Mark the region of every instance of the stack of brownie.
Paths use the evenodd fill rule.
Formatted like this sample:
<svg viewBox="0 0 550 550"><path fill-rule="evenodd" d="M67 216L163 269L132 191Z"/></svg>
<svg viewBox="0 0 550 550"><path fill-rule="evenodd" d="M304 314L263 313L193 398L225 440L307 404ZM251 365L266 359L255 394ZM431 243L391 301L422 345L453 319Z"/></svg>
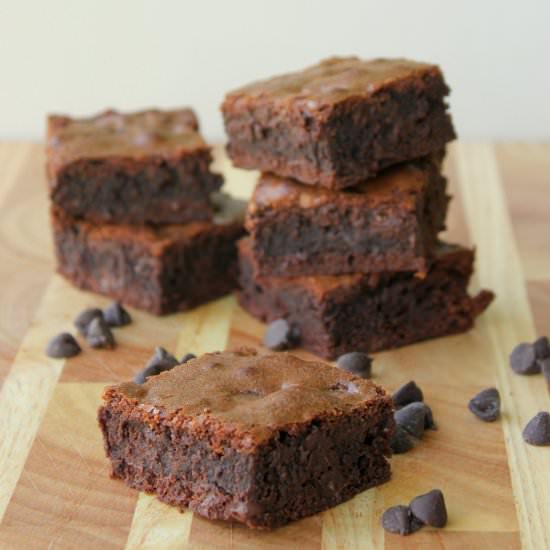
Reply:
<svg viewBox="0 0 550 550"><path fill-rule="evenodd" d="M350 351L377 351L467 330L493 298L486 290L471 298L466 290L473 270L474 251L438 240L438 233L444 229L448 203L445 177L440 173L446 144L456 137L444 98L450 92L437 66L400 59L363 61L354 57L329 59L303 71L255 83L228 94L222 106L226 130L229 137L228 152L236 166L262 171L248 209L245 224L250 236L239 242L241 271L239 301L244 308L264 322L284 318L301 339L302 347L329 359Z"/></svg>
<svg viewBox="0 0 550 550"><path fill-rule="evenodd" d="M50 116L48 120L47 171L52 206L51 211L58 271L78 287L101 293L132 306L157 314L185 310L228 293L237 286L237 255L236 242L243 234L244 205L219 192L224 179L210 171L211 151L200 135L197 118L189 108L173 111L152 110L129 114L108 111L88 119L74 119L64 116Z"/></svg>

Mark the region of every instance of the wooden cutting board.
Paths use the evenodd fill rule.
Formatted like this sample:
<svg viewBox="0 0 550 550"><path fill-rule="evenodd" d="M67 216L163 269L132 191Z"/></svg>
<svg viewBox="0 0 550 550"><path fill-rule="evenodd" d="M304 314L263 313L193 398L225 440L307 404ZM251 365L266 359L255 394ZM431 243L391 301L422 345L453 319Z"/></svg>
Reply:
<svg viewBox="0 0 550 550"><path fill-rule="evenodd" d="M0 549L61 549L298 548L302 550L324 548L529 548L550 548L550 448L529 447L520 439L523 426L537 411L550 409L549 392L542 376L518 377L507 366L507 355L514 345L550 331L550 146L463 144L452 146L447 164L454 197L447 227L450 240L477 244L477 272L473 286L494 289L498 299L469 334L445 338L375 355L375 380L391 390L413 378L422 387L439 426L412 452L392 458L393 478L388 484L361 494L345 504L273 532L254 532L237 525L209 522L188 512L182 514L109 478L95 416L103 386L132 377L158 344L179 355L189 351L199 353L242 344L258 345L264 329L228 297L188 313L158 319L133 310L134 325L115 331L119 346L116 351L89 351L69 361L49 360L42 351L50 336L71 327L72 319L83 307L107 304L104 298L75 290L53 273L41 146L29 144L1 144L0 151L0 374L3 381L0 397ZM437 487L445 492L450 520L444 531L425 529L407 538L385 534L380 526L380 513L390 505L408 502L413 496ZM466 402L479 390L496 384L503 398L503 419L493 424L482 423L469 413ZM234 193L247 197L255 175L231 169L221 153L217 156Z"/></svg>

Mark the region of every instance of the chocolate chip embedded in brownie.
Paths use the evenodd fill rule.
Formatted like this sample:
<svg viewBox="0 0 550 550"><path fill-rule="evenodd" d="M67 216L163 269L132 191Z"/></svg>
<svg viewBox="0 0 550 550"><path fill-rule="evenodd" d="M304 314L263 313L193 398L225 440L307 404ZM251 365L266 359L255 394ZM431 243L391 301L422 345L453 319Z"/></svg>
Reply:
<svg viewBox="0 0 550 550"><path fill-rule="evenodd" d="M333 190L314 188L289 179L267 174L261 175L249 205L245 225L251 236L251 244L257 274L267 276L336 275L347 273L391 271L427 271L437 242L437 235L444 227L447 208L446 181L439 171L441 155L431 158L409 163L389 169L379 176L351 189Z"/></svg>
<svg viewBox="0 0 550 550"><path fill-rule="evenodd" d="M152 223L157 224L180 223L211 219L214 211L208 195L222 186L222 177L208 169L212 159L210 149L200 135L197 118L189 108L171 111L150 110L128 114L108 110L94 117L78 119L53 115L48 118L47 154L47 173L52 202L69 215L96 223L139 224Z"/></svg>
<svg viewBox="0 0 550 550"><path fill-rule="evenodd" d="M229 138L228 152L236 166L270 172L294 178L305 183L332 188L343 188L358 184L388 166L423 156L441 149L456 136L444 100L449 91L438 66L401 59L375 59L366 61L353 57L328 59L305 70L254 83L227 94L222 106L226 130Z"/></svg>
<svg viewBox="0 0 550 550"><path fill-rule="evenodd" d="M242 201L227 200L212 222L195 222L183 225L149 226L109 225L98 226L82 220L75 220L58 209L51 210L58 271L78 287L103 294L129 305L157 314L186 310L224 295L237 287L237 256L236 241L244 235L243 221L245 205Z"/></svg>
<svg viewBox="0 0 550 550"><path fill-rule="evenodd" d="M106 453L111 461L113 477L122 479L131 487L157 495L160 500L182 508L187 507L206 518L237 521L256 528L275 527L336 505L366 489L384 482L390 478L389 443L394 428L392 399L384 390L373 383L322 363L305 361L285 353L261 355L250 349L207 354L151 378L143 385L128 383L106 389L98 419L104 436Z"/></svg>
<svg viewBox="0 0 550 550"><path fill-rule="evenodd" d="M421 278L411 272L391 272L372 274L286 278L282 277L255 277L250 242L245 238L239 242L240 262L241 267L239 300L244 309L264 322L284 317L300 333L301 347L327 358L334 358L351 351L373 352L397 347L427 339L466 331L472 327L475 319L494 298L491 292L483 291L473 298L468 295L467 289L473 267L474 251L457 246L440 244L430 271Z"/></svg>

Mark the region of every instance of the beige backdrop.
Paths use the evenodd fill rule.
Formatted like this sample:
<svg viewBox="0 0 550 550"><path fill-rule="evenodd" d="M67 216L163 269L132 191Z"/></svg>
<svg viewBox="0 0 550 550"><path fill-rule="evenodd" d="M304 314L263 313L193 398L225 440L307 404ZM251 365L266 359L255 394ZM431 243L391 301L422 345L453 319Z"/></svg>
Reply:
<svg viewBox="0 0 550 550"><path fill-rule="evenodd" d="M212 139L222 139L223 133L218 107L224 91L253 79L304 66L332 54L356 53L362 56L406 56L438 62L443 66L454 92L451 101L457 127L463 137L512 138L542 138L550 136L550 110L546 106L550 91L550 74L547 68L550 51L550 3L546 0L465 0L458 2L435 0L403 1L361 0L230 0L93 0L0 0L0 138L40 138L45 113L53 110L84 114L109 106L131 109L152 105L169 106L189 103L197 108L207 135Z"/></svg>

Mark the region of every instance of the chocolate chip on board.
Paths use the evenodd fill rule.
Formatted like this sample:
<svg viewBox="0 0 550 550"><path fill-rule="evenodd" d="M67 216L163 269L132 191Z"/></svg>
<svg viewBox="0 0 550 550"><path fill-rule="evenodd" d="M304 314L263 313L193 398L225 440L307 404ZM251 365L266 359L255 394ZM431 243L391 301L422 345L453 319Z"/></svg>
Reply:
<svg viewBox="0 0 550 550"><path fill-rule="evenodd" d="M111 349L115 347L115 340L112 332L110 328L102 317L95 317L90 323L86 331L86 339L89 345L94 348L107 348Z"/></svg>
<svg viewBox="0 0 550 550"><path fill-rule="evenodd" d="M483 390L476 395L469 401L468 406L469 410L478 418L486 422L494 422L500 415L500 408L501 404L499 392L496 388L490 388Z"/></svg>
<svg viewBox="0 0 550 550"><path fill-rule="evenodd" d="M408 506L402 505L397 505L389 508L383 513L381 521L383 529L388 532L403 535L408 535L420 529L424 525L413 516Z"/></svg>
<svg viewBox="0 0 550 550"><path fill-rule="evenodd" d="M509 358L511 368L516 374L525 375L536 374L540 372L540 366L537 361L535 346L529 343L519 343L513 350Z"/></svg>
<svg viewBox="0 0 550 550"><path fill-rule="evenodd" d="M411 513L420 521L424 524L434 527L440 528L445 526L447 522L447 510L442 492L438 488L427 493L416 497L411 501L409 505Z"/></svg>
<svg viewBox="0 0 550 550"><path fill-rule="evenodd" d="M538 361L543 359L550 358L550 343L547 336L542 336L537 339L533 344L535 350L535 354Z"/></svg>
<svg viewBox="0 0 550 550"><path fill-rule="evenodd" d="M45 352L49 357L56 358L69 358L78 355L81 351L81 347L73 336L69 333L63 332L52 338L47 345Z"/></svg>
<svg viewBox="0 0 550 550"><path fill-rule="evenodd" d="M156 347L153 355L149 360L144 368L135 375L133 380L137 384L142 384L146 382L148 378L170 370L179 364L176 358L162 347Z"/></svg>
<svg viewBox="0 0 550 550"><path fill-rule="evenodd" d="M180 364L184 364L191 360L192 359L196 358L196 355L192 353L186 353L181 359L179 363Z"/></svg>
<svg viewBox="0 0 550 550"><path fill-rule="evenodd" d="M164 371L161 366L157 365L152 365L146 367L140 371L134 376L133 380L136 384L140 384L140 385L145 383L149 377L157 375Z"/></svg>
<svg viewBox="0 0 550 550"><path fill-rule="evenodd" d="M395 412L394 417L397 425L400 426L411 435L419 439L423 436L426 425L426 420L427 408L425 404L420 402L415 402L409 404Z"/></svg>
<svg viewBox="0 0 550 550"><path fill-rule="evenodd" d="M390 446L394 454L403 454L413 449L415 445L415 441L411 435L403 428L397 424L391 441Z"/></svg>
<svg viewBox="0 0 550 550"><path fill-rule="evenodd" d="M350 352L340 356L335 363L340 368L365 379L371 378L372 374L372 358L365 353L361 352Z"/></svg>
<svg viewBox="0 0 550 550"><path fill-rule="evenodd" d="M92 320L96 318L103 318L103 312L98 308L87 308L80 313L74 320L74 325L82 336L86 336L87 329Z"/></svg>
<svg viewBox="0 0 550 550"><path fill-rule="evenodd" d="M540 360L539 359L539 364L544 375L546 380L550 383L550 357Z"/></svg>
<svg viewBox="0 0 550 550"><path fill-rule="evenodd" d="M157 366L162 370L160 371L169 370L179 364L176 358L171 354L164 348L160 346L157 346L152 356L148 361L145 368Z"/></svg>
<svg viewBox="0 0 550 550"><path fill-rule="evenodd" d="M550 414L545 411L539 413L528 422L522 433L524 441L532 445L539 446L546 446L550 445Z"/></svg>
<svg viewBox="0 0 550 550"><path fill-rule="evenodd" d="M417 385L414 381L409 381L394 392L392 396L394 404L397 408L405 407L404 406L414 402L419 402L423 401L423 392Z"/></svg>
<svg viewBox="0 0 550 550"><path fill-rule="evenodd" d="M291 349L298 344L298 340L296 332L286 319L278 319L269 324L263 340L264 346L275 351L281 351Z"/></svg>
<svg viewBox="0 0 550 550"><path fill-rule="evenodd" d="M426 412L425 421L425 426L424 424L425 429L436 430L438 429L436 424L434 420L432 409L428 405L424 404Z"/></svg>
<svg viewBox="0 0 550 550"><path fill-rule="evenodd" d="M125 326L131 323L132 319L130 315L126 309L122 306L120 302L115 301L110 304L103 312L104 319L109 326L114 327L120 327Z"/></svg>

